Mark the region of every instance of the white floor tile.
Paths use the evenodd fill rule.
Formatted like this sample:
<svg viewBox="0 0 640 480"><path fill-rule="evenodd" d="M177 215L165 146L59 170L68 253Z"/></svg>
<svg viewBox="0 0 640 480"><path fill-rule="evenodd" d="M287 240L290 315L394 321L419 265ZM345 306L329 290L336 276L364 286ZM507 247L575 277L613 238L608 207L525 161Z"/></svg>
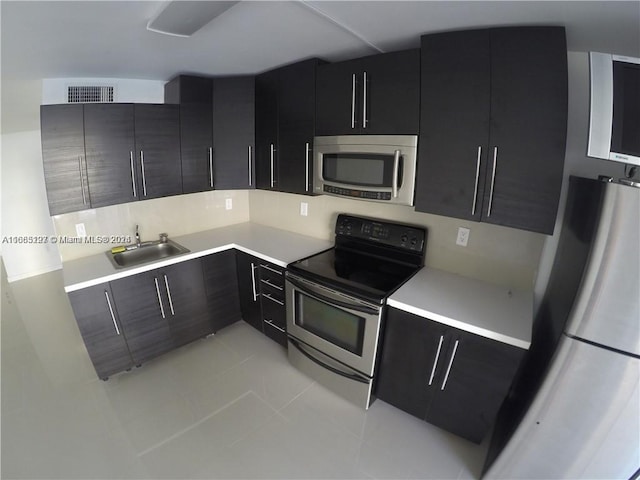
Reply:
<svg viewBox="0 0 640 480"><path fill-rule="evenodd" d="M354 406L297 371L288 362L285 349L242 321L206 339L200 340L104 382L96 378L62 287L60 271L7 285L3 276L2 303L2 467L1 478L83 479L88 478L184 478L316 478L369 479L373 478L478 479L487 445L475 446L377 400L367 412ZM33 292L38 292L38 302L33 301Z"/></svg>

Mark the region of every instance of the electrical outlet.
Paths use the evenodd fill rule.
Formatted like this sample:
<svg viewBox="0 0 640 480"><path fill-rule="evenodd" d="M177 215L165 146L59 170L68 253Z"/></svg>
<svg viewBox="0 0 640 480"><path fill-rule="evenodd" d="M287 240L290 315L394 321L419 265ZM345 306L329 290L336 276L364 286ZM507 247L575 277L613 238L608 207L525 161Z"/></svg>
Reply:
<svg viewBox="0 0 640 480"><path fill-rule="evenodd" d="M77 237L86 237L87 235L84 223L79 223L75 225L76 233Z"/></svg>
<svg viewBox="0 0 640 480"><path fill-rule="evenodd" d="M459 226L458 230L456 242L457 245L465 247L467 246L470 234L470 230L468 228L460 227Z"/></svg>
<svg viewBox="0 0 640 480"><path fill-rule="evenodd" d="M225 209L228 210L232 210L233 207L232 203L232 198L226 198L225 201Z"/></svg>
<svg viewBox="0 0 640 480"><path fill-rule="evenodd" d="M303 216L308 216L308 203L304 202L301 202L300 207L300 215Z"/></svg>

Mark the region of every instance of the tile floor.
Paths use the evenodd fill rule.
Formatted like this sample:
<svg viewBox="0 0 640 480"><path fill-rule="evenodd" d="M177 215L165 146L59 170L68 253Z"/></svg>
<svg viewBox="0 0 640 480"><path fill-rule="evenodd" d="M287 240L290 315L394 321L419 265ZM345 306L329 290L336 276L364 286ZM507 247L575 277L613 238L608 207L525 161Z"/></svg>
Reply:
<svg viewBox="0 0 640 480"><path fill-rule="evenodd" d="M104 479L127 478L387 478L436 479L479 478L487 445L474 445L412 417L383 402L377 400L368 411L354 407L289 366L285 350L241 321L211 337L194 343L105 382L98 380L85 350L62 285L61 272L54 272L7 285L3 272L2 305L2 416L2 478L100 478Z"/></svg>

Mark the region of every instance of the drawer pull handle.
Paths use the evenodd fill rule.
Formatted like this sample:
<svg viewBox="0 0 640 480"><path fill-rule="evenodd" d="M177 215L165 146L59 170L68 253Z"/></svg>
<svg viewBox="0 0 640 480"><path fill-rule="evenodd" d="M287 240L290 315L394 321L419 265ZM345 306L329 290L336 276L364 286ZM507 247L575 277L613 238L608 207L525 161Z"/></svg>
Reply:
<svg viewBox="0 0 640 480"><path fill-rule="evenodd" d="M428 385L432 385L436 370L444 338L441 334L440 338L439 343L435 357Z"/></svg>
<svg viewBox="0 0 640 480"><path fill-rule="evenodd" d="M157 277L154 277L154 279L157 295L160 308L162 317L164 319L166 318L163 305L162 302L160 291Z"/></svg>
<svg viewBox="0 0 640 480"><path fill-rule="evenodd" d="M264 264L260 264L261 267L263 268L279 275L282 275L282 272L273 268L268 265Z"/></svg>
<svg viewBox="0 0 640 480"><path fill-rule="evenodd" d="M120 333L115 317L110 300L109 296L107 291L106 290L104 291L109 310L111 315L112 321L116 331L117 335L120 335Z"/></svg>
<svg viewBox="0 0 640 480"><path fill-rule="evenodd" d="M441 391L444 391L449 377L450 371L452 367L457 350L459 344L459 340L456 340L454 346L454 347L448 366L441 388Z"/></svg>
<svg viewBox="0 0 640 480"><path fill-rule="evenodd" d="M284 302L281 301L273 297L270 294L264 293L263 292L262 296L282 306L285 306Z"/></svg>
<svg viewBox="0 0 640 480"><path fill-rule="evenodd" d="M270 320L264 319L264 322L276 329L283 333L286 333L286 331L280 327L276 325Z"/></svg>
<svg viewBox="0 0 640 480"><path fill-rule="evenodd" d="M264 283L270 287L281 291L283 290L283 287L277 285L273 283L267 279L261 279L261 282Z"/></svg>

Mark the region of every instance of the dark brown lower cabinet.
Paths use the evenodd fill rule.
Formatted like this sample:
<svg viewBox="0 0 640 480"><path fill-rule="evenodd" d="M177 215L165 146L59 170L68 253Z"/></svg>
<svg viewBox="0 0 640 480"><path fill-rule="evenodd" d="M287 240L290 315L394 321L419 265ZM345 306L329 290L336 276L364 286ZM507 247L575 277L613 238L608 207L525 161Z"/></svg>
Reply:
<svg viewBox="0 0 640 480"><path fill-rule="evenodd" d="M525 350L432 321L391 307L388 312L381 359L376 390L378 398L446 430L479 444L493 423L499 409L507 394Z"/></svg>
<svg viewBox="0 0 640 480"><path fill-rule="evenodd" d="M240 303L235 250L231 249L226 251L207 256L202 259L202 264L210 324L213 332L217 331L241 319Z"/></svg>
<svg viewBox="0 0 640 480"><path fill-rule="evenodd" d="M134 363L129 351L121 323L118 316L111 289L108 283L102 284L69 293L69 298L84 342L97 374L99 378L106 379L111 375L131 368Z"/></svg>
<svg viewBox="0 0 640 480"><path fill-rule="evenodd" d="M237 252L238 279L242 317L245 321L275 341L286 347L287 343L286 328L286 316L284 288L284 269L271 263L241 252Z"/></svg>

